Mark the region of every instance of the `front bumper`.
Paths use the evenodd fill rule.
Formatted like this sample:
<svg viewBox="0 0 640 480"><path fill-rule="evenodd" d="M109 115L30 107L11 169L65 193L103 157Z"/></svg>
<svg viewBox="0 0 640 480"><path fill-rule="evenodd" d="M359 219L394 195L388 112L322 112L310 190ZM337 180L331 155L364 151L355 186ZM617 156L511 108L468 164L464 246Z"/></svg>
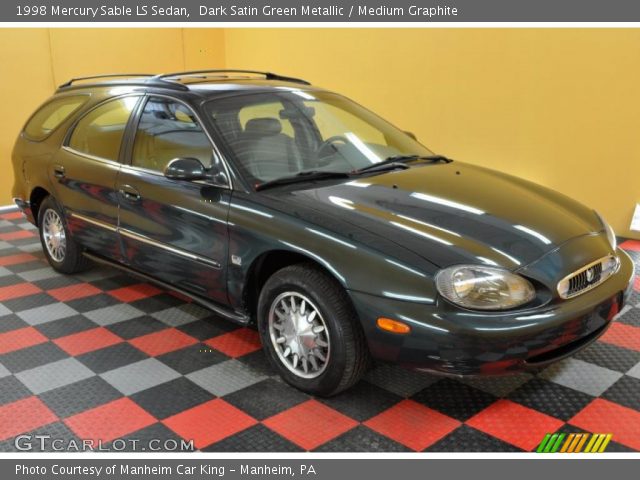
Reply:
<svg viewBox="0 0 640 480"><path fill-rule="evenodd" d="M621 262L618 272L596 288L569 300L558 300L537 309L501 312L475 312L458 308L440 299L432 305L393 300L357 292L350 292L365 332L370 350L374 358L417 369L459 376L502 374L537 368L566 357L587 346L605 332L614 316L622 308L631 289L634 272L633 262L623 250L618 250ZM380 330L375 323L378 317L390 317L411 325L411 332L404 336Z"/></svg>

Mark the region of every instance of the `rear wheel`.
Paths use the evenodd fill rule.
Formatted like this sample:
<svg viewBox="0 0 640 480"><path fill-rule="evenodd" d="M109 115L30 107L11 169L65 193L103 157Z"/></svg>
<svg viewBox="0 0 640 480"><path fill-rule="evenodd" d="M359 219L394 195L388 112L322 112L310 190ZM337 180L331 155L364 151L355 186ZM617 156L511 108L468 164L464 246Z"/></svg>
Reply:
<svg viewBox="0 0 640 480"><path fill-rule="evenodd" d="M258 307L258 325L263 346L271 363L278 371L285 381L302 390L315 394L326 396L333 395L350 387L362 377L369 363L369 356L363 333L346 292L334 279L313 265L300 264L284 268L270 277L261 291Z"/></svg>
<svg viewBox="0 0 640 480"><path fill-rule="evenodd" d="M48 196L42 202L39 209L38 222L40 237L44 252L50 265L57 271L67 274L79 272L87 269L90 265L90 261L82 255L82 250L75 242L70 234L63 215L62 210L52 196Z"/></svg>

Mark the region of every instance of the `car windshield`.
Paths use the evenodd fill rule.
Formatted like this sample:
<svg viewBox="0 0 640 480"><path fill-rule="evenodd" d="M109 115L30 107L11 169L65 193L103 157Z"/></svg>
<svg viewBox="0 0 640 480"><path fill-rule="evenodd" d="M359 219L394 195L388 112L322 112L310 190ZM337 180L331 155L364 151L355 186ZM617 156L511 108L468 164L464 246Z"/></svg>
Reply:
<svg viewBox="0 0 640 480"><path fill-rule="evenodd" d="M408 155L429 156L434 154L410 136L364 108L340 95L324 92L283 89L275 92L242 94L209 101L205 107L217 131L229 148L243 174L255 185L311 171L352 172L382 162L391 157L400 157Z"/></svg>

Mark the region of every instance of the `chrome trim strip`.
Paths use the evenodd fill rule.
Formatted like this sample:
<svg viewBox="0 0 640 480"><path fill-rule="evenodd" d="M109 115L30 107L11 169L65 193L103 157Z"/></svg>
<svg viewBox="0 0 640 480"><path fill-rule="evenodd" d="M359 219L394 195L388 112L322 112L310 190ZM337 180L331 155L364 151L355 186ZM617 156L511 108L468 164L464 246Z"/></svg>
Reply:
<svg viewBox="0 0 640 480"><path fill-rule="evenodd" d="M122 165L120 162L105 158L96 156L83 152L76 150L69 146L63 145L61 148L66 151L75 155L78 156L110 165L119 167Z"/></svg>
<svg viewBox="0 0 640 480"><path fill-rule="evenodd" d="M564 299L568 299L573 298L589 291L603 283L612 276L619 270L621 263L619 257L615 255L607 255L584 266L561 279L557 285L557 291L560 297ZM604 277L605 271L603 270L601 279L597 282L589 285L583 289L573 293L574 294L567 294L569 281L572 278L582 273L592 267L598 264L602 264L612 258L616 263L615 267Z"/></svg>
<svg viewBox="0 0 640 480"><path fill-rule="evenodd" d="M217 269L221 269L221 264L218 262L209 258L194 254L185 250L174 247L165 243L159 242L147 237L102 221L96 220L74 212L69 212L70 216L81 220L92 225L103 228L112 232L118 233L129 238L170 252L175 254L207 265Z"/></svg>
<svg viewBox="0 0 640 480"><path fill-rule="evenodd" d="M118 230L120 234L131 239L168 251L175 254L213 267L217 269L221 269L221 264L218 262L209 258L194 254L185 250L174 247L165 243L159 242L143 235L138 234L126 229L119 228Z"/></svg>
<svg viewBox="0 0 640 480"><path fill-rule="evenodd" d="M69 216L78 219L95 226L103 228L112 232L118 232L118 226L109 223L94 219L75 212L69 212Z"/></svg>

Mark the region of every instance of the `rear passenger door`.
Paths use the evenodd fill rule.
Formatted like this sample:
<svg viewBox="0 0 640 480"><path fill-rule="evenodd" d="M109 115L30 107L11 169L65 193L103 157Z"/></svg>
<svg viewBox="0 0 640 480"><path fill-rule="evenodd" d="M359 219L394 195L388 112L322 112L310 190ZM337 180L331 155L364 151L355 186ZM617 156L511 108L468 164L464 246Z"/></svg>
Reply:
<svg viewBox="0 0 640 480"><path fill-rule="evenodd" d="M118 244L117 226L118 222L118 201L116 193L116 180L120 167L120 153L127 126L142 95L128 95L103 102L85 114L74 126L64 145L51 164L51 175L56 183L56 198L64 207L68 225L76 240L90 250L100 255L114 259L121 259L121 251Z"/></svg>
<svg viewBox="0 0 640 480"><path fill-rule="evenodd" d="M125 261L133 268L181 288L208 298L222 305L228 304L226 289L227 218L231 193L229 185L216 185L206 181L189 181L168 179L164 175L165 166L174 158L198 158L207 169L222 160L214 151L214 147L191 108L178 100L162 96L150 96L141 110L127 159L118 176L117 187L120 210L119 222L121 239L125 250Z"/></svg>

